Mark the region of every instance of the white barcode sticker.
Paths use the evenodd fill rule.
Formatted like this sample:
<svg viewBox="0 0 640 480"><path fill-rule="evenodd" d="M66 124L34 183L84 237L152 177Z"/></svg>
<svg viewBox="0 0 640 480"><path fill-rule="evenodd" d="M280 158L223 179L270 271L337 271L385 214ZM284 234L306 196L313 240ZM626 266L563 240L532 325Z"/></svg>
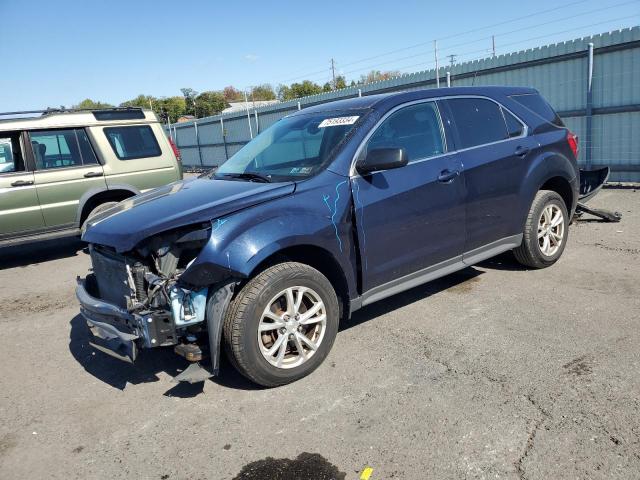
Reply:
<svg viewBox="0 0 640 480"><path fill-rule="evenodd" d="M347 125L351 125L355 123L360 116L349 116L347 117L343 117L329 118L322 121L318 126L318 128L322 128L334 126Z"/></svg>

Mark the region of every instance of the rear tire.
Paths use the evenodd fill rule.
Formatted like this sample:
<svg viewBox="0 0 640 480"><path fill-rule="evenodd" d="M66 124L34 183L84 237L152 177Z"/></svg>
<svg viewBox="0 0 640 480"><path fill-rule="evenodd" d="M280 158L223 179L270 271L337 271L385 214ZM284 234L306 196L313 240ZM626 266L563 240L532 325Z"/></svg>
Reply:
<svg viewBox="0 0 640 480"><path fill-rule="evenodd" d="M273 266L260 273L248 282L233 300L226 313L224 325L224 338L225 348L232 363L241 374L257 384L268 387L283 385L297 380L311 373L324 361L332 346L338 331L339 311L337 296L331 284L325 276L308 265L292 262L285 262Z"/></svg>
<svg viewBox="0 0 640 480"><path fill-rule="evenodd" d="M83 223L82 227L84 228L87 224L88 221L92 218L116 205L117 205L118 202L110 201L111 202L107 202L100 204L92 209Z"/></svg>
<svg viewBox="0 0 640 480"><path fill-rule="evenodd" d="M525 266L538 269L553 265L562 255L568 239L569 220L567 208L561 196L557 192L546 190L540 190L536 195L531 206L526 222L521 245L514 250L514 254L518 262Z"/></svg>

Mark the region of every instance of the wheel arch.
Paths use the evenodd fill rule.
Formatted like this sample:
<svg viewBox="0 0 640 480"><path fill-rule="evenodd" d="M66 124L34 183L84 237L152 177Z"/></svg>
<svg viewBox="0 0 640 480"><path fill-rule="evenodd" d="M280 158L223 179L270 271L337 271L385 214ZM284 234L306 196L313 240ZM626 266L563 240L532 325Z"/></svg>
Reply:
<svg viewBox="0 0 640 480"><path fill-rule="evenodd" d="M570 183L564 176L553 176L545 181L538 189L538 191L543 190L549 190L558 193L563 199L568 212L571 212L573 207L573 203L575 199L574 193Z"/></svg>
<svg viewBox="0 0 640 480"><path fill-rule="evenodd" d="M141 193L140 191L133 187L125 185L118 185L110 188L98 188L87 191L80 199L75 221L78 227L81 227L89 214L94 208L102 203L113 201L118 202Z"/></svg>
<svg viewBox="0 0 640 480"><path fill-rule="evenodd" d="M350 306L350 298L347 278L339 263L334 257L330 251L316 245L308 244L302 244L286 247L278 250L271 253L263 259L253 268L248 276L249 279L254 277L264 270L275 264L287 261L299 262L307 265L317 270L325 276L332 285L338 298L341 319L348 315Z"/></svg>
<svg viewBox="0 0 640 480"><path fill-rule="evenodd" d="M552 190L559 194L563 199L570 215L572 215L576 205L578 196L578 171L568 158L555 152L545 152L532 162L522 185L521 194L522 201L519 214L518 231L523 231L527 216L537 192L541 190Z"/></svg>

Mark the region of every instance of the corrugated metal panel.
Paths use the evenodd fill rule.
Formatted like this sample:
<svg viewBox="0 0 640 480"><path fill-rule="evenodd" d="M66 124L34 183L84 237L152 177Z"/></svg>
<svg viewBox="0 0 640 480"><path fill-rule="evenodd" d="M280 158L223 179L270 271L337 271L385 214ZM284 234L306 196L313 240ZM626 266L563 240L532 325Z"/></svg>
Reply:
<svg viewBox="0 0 640 480"><path fill-rule="evenodd" d="M598 52L598 48L609 47L623 43L640 41L640 26L629 29L596 35L499 56L471 61L440 69L441 86L446 86L446 71L451 70L452 86L494 85L531 86L538 89L558 111L582 111L586 108L588 64L586 52L591 41L597 51L594 59L593 108L640 105L640 46L634 45L632 49ZM639 112L593 115L593 165L640 165L640 127ZM289 113L309 105L357 96L359 87L364 95L382 91L409 90L435 87L436 71L431 69L357 87L353 87L258 108L259 131L264 130ZM249 124L245 111L223 116L227 142L247 142L250 137ZM198 120L201 144L222 144L222 138L219 126L220 115ZM581 137L580 163L584 163L586 147L586 117L579 116L564 119L567 126ZM193 123L177 124L178 145L196 145ZM224 161L224 148L219 145L215 147L203 147L203 162L211 165ZM184 165L199 165L198 149L187 149L182 152ZM612 175L612 179L638 181L639 172L621 172ZM229 157L239 149L240 145L227 145ZM256 134L254 111L250 110L253 135ZM574 58L562 58L568 54Z"/></svg>
<svg viewBox="0 0 640 480"><path fill-rule="evenodd" d="M594 59L594 79L593 88L595 107L640 104L640 58L639 49L634 49L607 53L603 55L596 55Z"/></svg>
<svg viewBox="0 0 640 480"><path fill-rule="evenodd" d="M176 129L177 145L181 146L196 145L196 140L195 129L191 126L188 128L180 128Z"/></svg>
<svg viewBox="0 0 640 480"><path fill-rule="evenodd" d="M182 148L180 150L181 158L183 165L188 166L200 166L200 160L197 148Z"/></svg>
<svg viewBox="0 0 640 480"><path fill-rule="evenodd" d="M201 146L202 145L218 143L222 143L223 142L221 126L219 120L218 122L205 124L202 125L198 124L198 129Z"/></svg>
<svg viewBox="0 0 640 480"><path fill-rule="evenodd" d="M224 146L217 146L213 147L202 147L202 157L204 166L218 166L226 161Z"/></svg>

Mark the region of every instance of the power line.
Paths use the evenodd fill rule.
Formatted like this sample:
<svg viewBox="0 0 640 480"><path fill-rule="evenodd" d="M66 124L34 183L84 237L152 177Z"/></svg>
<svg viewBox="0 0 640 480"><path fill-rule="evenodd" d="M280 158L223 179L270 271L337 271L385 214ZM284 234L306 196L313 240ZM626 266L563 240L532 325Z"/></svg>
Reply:
<svg viewBox="0 0 640 480"><path fill-rule="evenodd" d="M632 0L583 12L574 13L570 16L558 18L540 23L505 32L499 33L498 36L504 36L550 24L573 19L577 17L591 14L634 3L638 0ZM361 67L346 72L342 72L344 75L377 68L383 65L393 64L403 60L432 54L434 50L428 50L378 63L365 67ZM458 34L451 35L442 38L452 38L473 32L483 30L494 26L507 24L520 19L528 18L551 11L557 10L560 8L554 8L530 14L510 20L497 23L490 26L481 27ZM447 46L440 51L450 51L455 48L462 47L471 44L475 44L483 40L491 40L491 50L487 49L495 56L495 34L490 36L484 37ZM407 50L422 45L428 44L432 42L426 42L407 47L353 62L342 64L342 67L356 64L369 59L382 57L394 52ZM320 71L309 73L302 77L297 77L291 78L314 78L313 75L318 75L324 73L325 69ZM563 9L569 6L579 3L583 3L589 0L583 0L571 3L562 7ZM431 64L435 62L423 62Z"/></svg>
<svg viewBox="0 0 640 480"><path fill-rule="evenodd" d="M440 41L458 37L495 27L511 23L536 16L570 7L578 4L585 3L592 0L579 0L556 7L535 12L525 15L489 25L446 36L436 39ZM343 67L349 66L382 57L430 44L433 42L429 41L420 43L368 57L342 64ZM287 78L277 83L282 83L325 72L321 70Z"/></svg>
<svg viewBox="0 0 640 480"><path fill-rule="evenodd" d="M550 24L572 19L578 16L582 16L617 7L638 2L635 0L620 3L612 6L597 9L545 22L498 34L498 36L504 36ZM365 67L359 68L345 72L345 74L354 73L365 70L374 69L384 65L393 64L400 61L433 54L433 50L427 50L410 55L378 63ZM469 41L448 46L440 51L451 51L452 49L466 46L470 44L476 44L483 40L493 39L494 35L490 37L484 37ZM485 51L485 49L472 51L472 53L477 53ZM492 42L492 51L495 52L495 42ZM424 63L432 64L436 62L426 62ZM507 43L505 46L511 45Z"/></svg>
<svg viewBox="0 0 640 480"><path fill-rule="evenodd" d="M556 35L558 35L585 28L589 28L608 23L637 17L634 14L629 16L621 17L591 24L577 27L570 29L555 32L535 37L530 37L526 39L514 42L511 42L502 46L502 47L506 47L531 41L550 37ZM402 70L416 67L418 66L433 65L433 61L429 62L423 62L415 64L398 67L398 70ZM488 49L484 50L476 50L458 55L458 57L464 57L483 52L488 53ZM487 58L487 55L466 60L464 62L470 62Z"/></svg>
<svg viewBox="0 0 640 480"><path fill-rule="evenodd" d="M635 15L631 15L580 26L535 37L529 37L525 39L503 44L499 47L502 48L544 38L551 36L600 25L630 18L635 18ZM433 54L434 50L428 50L407 56L385 61L351 70L343 73L345 75L379 68L384 65L396 64L400 61ZM461 54L456 54L456 57L467 57L479 53L495 54L495 44L493 43L491 48L468 51ZM546 25L573 18L578 15L559 19L534 25L517 30L506 32L500 35L505 35L535 28L541 25ZM427 60L407 66L395 68L401 70L413 67L420 66L435 65L435 61ZM443 51L449 51L452 49L471 44L477 44L480 39L457 44L446 47ZM613 7L592 10L586 13L594 13L604 10L608 10ZM637 2L633 1L626 1L614 6L621 6ZM492 37L484 37L489 40ZM437 57L444 59L445 57Z"/></svg>

